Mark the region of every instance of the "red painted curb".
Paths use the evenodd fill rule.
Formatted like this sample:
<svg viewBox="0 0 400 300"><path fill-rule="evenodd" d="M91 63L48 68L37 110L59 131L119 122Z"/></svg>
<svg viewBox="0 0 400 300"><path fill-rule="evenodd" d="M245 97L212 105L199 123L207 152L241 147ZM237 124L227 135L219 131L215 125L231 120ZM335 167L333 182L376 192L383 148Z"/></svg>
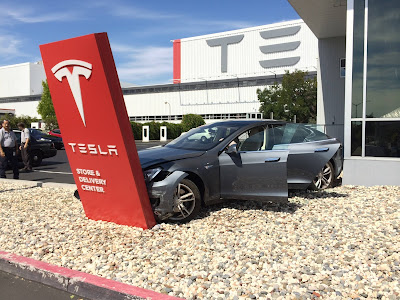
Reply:
<svg viewBox="0 0 400 300"><path fill-rule="evenodd" d="M147 299L147 300L154 299L166 300L181 299L141 288L104 278L94 275L57 266L47 263L30 258L25 257L3 251L0 251L0 260L3 260L15 265L31 271L34 269L47 272L64 277L75 283L80 282L97 287L132 296L141 297Z"/></svg>

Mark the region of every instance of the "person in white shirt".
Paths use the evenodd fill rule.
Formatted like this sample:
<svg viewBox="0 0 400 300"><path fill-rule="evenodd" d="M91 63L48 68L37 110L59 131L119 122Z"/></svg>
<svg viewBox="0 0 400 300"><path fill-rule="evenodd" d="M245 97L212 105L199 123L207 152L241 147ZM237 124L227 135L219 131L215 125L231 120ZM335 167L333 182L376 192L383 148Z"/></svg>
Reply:
<svg viewBox="0 0 400 300"><path fill-rule="evenodd" d="M30 150L31 150L30 144L30 133L28 128L26 128L24 123L17 123L18 127L21 132L21 145L19 149L21 150L21 154L24 165L24 167L22 170L29 172L32 171L32 166Z"/></svg>
<svg viewBox="0 0 400 300"><path fill-rule="evenodd" d="M2 128L0 130L0 178L6 178L5 172L9 161L13 169L14 179L19 179L19 174L17 154L18 150L17 139L15 133L10 129L10 125L8 120L4 120L2 124Z"/></svg>

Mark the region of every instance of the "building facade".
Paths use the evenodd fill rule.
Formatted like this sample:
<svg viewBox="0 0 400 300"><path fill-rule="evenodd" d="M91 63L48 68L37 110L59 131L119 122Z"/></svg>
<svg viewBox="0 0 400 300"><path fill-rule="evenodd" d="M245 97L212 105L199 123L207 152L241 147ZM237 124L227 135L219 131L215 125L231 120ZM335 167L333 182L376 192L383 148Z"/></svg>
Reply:
<svg viewBox="0 0 400 300"><path fill-rule="evenodd" d="M339 114L338 108L343 109L344 125L344 164L343 183L357 185L400 185L400 82L399 77L400 67L400 39L396 29L400 22L400 2L395 0L335 0L288 0L318 38L319 64L318 87L319 103L324 110L324 115L320 114L323 122L329 123L334 116L332 112ZM332 67L332 56L336 62L336 66L340 63L338 57L346 57L344 82L334 81L330 79L338 67ZM344 103L340 102L340 94L344 94Z"/></svg>
<svg viewBox="0 0 400 300"><path fill-rule="evenodd" d="M318 56L317 39L305 23L301 20L291 21L183 39L174 41L173 71L175 84L123 88L123 92L128 114L131 120L140 122L155 121L163 121L180 122L183 115L191 113L202 115L206 122L212 122L222 119L271 117L260 115L259 110L260 103L257 98L257 89L262 89L281 81L282 77L286 70L290 71L299 70L308 71L311 76L315 76L318 63ZM37 104L40 99L40 92L33 94L28 91L13 93L11 88L10 92L0 96L0 106L7 108L15 109L17 115L22 114L34 116L38 116L36 110ZM46 78L44 74L36 74L35 80L40 82ZM24 81L13 80L25 88L29 84Z"/></svg>

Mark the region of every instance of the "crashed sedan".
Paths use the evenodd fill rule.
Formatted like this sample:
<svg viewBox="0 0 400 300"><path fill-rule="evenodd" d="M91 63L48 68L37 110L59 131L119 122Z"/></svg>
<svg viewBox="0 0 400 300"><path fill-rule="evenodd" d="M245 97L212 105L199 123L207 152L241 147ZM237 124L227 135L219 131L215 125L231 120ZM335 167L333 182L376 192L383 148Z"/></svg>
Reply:
<svg viewBox="0 0 400 300"><path fill-rule="evenodd" d="M288 189L324 189L332 186L341 172L343 164L342 147L339 141L317 130L312 125L296 124L271 120L239 120L213 123L193 129L162 147L144 150L138 152L153 209L158 220L165 220L185 222L194 218L202 206L230 199L286 202L288 197Z"/></svg>

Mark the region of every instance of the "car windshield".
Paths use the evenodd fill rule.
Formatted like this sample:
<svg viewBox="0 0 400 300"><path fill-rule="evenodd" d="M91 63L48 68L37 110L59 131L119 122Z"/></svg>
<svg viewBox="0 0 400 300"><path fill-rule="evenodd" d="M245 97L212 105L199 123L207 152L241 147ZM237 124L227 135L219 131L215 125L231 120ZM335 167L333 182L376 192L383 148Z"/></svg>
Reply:
<svg viewBox="0 0 400 300"><path fill-rule="evenodd" d="M214 123L209 125L205 125L192 129L166 145L166 147L170 147L183 149L194 150L208 150L214 147L220 143L235 132L240 128L240 124L234 124L223 122L225 123Z"/></svg>
<svg viewBox="0 0 400 300"><path fill-rule="evenodd" d="M53 138L52 136L35 129L31 129L30 132L31 135L37 139L44 138Z"/></svg>

